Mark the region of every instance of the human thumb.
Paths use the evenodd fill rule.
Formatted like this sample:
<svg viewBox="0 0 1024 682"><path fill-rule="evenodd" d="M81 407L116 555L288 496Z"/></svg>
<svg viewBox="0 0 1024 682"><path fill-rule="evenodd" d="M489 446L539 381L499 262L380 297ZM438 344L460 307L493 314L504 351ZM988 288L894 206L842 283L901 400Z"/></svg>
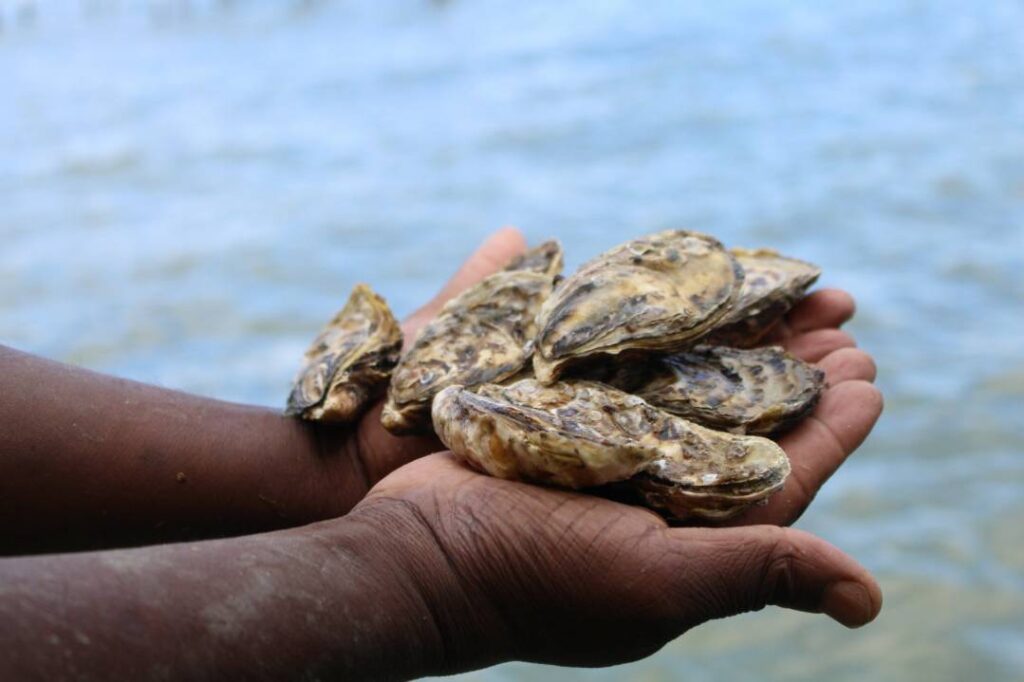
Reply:
<svg viewBox="0 0 1024 682"><path fill-rule="evenodd" d="M841 550L806 532L774 526L749 526L733 528L666 529L665 539L682 562L683 600L691 612L685 618L697 617L694 623L760 609L769 604L812 613L824 613L845 626L855 628L871 622L880 611L882 600L881 590L869 572Z"/></svg>

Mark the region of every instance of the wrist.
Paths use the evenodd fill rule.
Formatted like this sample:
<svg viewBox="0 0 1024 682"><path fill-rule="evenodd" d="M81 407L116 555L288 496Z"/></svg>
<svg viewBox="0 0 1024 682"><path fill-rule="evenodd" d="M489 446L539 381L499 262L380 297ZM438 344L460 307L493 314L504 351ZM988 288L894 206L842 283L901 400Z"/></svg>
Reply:
<svg viewBox="0 0 1024 682"><path fill-rule="evenodd" d="M307 622L311 630L307 636L319 641L318 652L305 658L303 673L312 678L409 679L425 675L435 669L439 642L431 627L430 614L419 596L389 558L382 538L361 522L345 517L272 534L267 537L288 535L292 542L276 543L275 551L285 551L290 555L287 560L294 567L293 582L309 585L318 596L317 617Z"/></svg>
<svg viewBox="0 0 1024 682"><path fill-rule="evenodd" d="M252 468L258 479L255 486L260 504L280 520L278 525L297 526L340 517L350 511L367 492L368 486L356 448L356 430L348 425L308 421L276 414L267 414L267 424L263 433L271 436L265 439L261 464Z"/></svg>
<svg viewBox="0 0 1024 682"><path fill-rule="evenodd" d="M394 615L392 620L396 641L388 645L402 650L417 667L403 672L417 676L450 674L494 664L508 657L507 637L504 626L492 608L492 603L475 585L467 570L459 565L459 557L449 552L419 506L408 501L370 496L343 519L344 523L328 528L328 545L341 549L345 556L356 558L365 573L375 577L374 589L383 609ZM388 654L389 662L397 655Z"/></svg>

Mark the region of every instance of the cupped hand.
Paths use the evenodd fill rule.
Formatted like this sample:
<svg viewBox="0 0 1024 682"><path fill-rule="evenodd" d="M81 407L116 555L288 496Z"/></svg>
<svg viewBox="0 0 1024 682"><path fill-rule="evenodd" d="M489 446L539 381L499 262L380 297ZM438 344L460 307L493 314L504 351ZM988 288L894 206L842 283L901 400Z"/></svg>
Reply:
<svg viewBox="0 0 1024 682"><path fill-rule="evenodd" d="M839 328L854 315L854 299L839 289L823 289L808 296L790 311L765 342L779 344L801 359L818 364L826 373L829 386L814 414L780 441L792 461L793 471L785 490L774 496L767 507L758 507L735 522L786 524L796 518L818 488L867 436L882 410L881 394L871 385L876 369L870 356L856 348L853 338ZM380 426L381 401L366 412L355 429L321 425L320 441L326 453L341 451L356 462L356 468L363 475L363 492L400 466L443 448L435 436L395 437ZM407 346L424 324L434 317L446 301L496 271L527 248L524 236L514 228L505 228L493 234L471 255L435 298L408 318L403 325ZM357 500L347 500L338 512L342 513Z"/></svg>
<svg viewBox="0 0 1024 682"><path fill-rule="evenodd" d="M661 518L647 510L596 497L487 477L463 467L449 452L423 457L384 478L346 519L371 526L373 537L391 548L387 555L400 585L416 595L412 602L425 605L430 639L439 643L434 673L449 673L511 659L581 666L610 665L645 657L687 630L706 621L772 605L825 614L852 628L873 620L881 605L881 592L870 574L842 551L807 533L774 525L751 525L735 528L669 528Z"/></svg>

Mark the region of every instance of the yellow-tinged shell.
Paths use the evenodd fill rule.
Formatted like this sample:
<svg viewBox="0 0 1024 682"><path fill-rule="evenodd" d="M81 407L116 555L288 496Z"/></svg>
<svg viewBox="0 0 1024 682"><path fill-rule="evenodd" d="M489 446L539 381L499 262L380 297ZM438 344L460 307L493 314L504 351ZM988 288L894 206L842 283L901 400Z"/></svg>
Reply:
<svg viewBox="0 0 1024 682"><path fill-rule="evenodd" d="M505 268L506 271L521 270L529 270L554 277L562 273L564 259L562 247L557 240L548 240L511 260Z"/></svg>
<svg viewBox="0 0 1024 682"><path fill-rule="evenodd" d="M597 382L573 381L544 386L536 380L526 379L507 386L483 385L472 391L456 385L443 390L433 402L433 419L438 437L460 458L481 471L500 478L538 482L572 488L588 487L626 480L652 505L677 518L692 516L718 518L735 513L779 489L790 471L786 454L771 440L753 436L739 436L707 429L653 407L640 398Z"/></svg>
<svg viewBox="0 0 1024 682"><path fill-rule="evenodd" d="M744 273L730 253L715 238L696 232L669 230L628 242L592 259L561 284L541 309L538 319L539 330L533 363L536 377L544 383L552 383L568 365L604 355L616 355L628 351L671 351L681 349L710 330L725 316L739 292Z"/></svg>
<svg viewBox="0 0 1024 682"><path fill-rule="evenodd" d="M733 248L732 253L744 270L745 276L737 299L728 313L703 341L709 344L746 348L756 345L771 329L805 294L807 290L819 278L821 271L819 267L807 262L784 256L772 249L752 249Z"/></svg>
<svg viewBox="0 0 1024 682"><path fill-rule="evenodd" d="M348 422L355 419L372 399L382 394L392 371L399 358L402 342L402 332L386 302L365 284L357 284L343 309L328 323L305 353L304 364L295 381L287 402L285 414L311 420Z"/></svg>
<svg viewBox="0 0 1024 682"><path fill-rule="evenodd" d="M658 455L661 442L651 431L663 414L639 398L597 383L585 382L560 382L546 387L530 378L505 386L486 384L471 390L458 386L446 388L434 399L433 418L435 430L442 442L459 457L476 468L496 477L546 483L572 488L587 487L629 478Z"/></svg>
<svg viewBox="0 0 1024 682"><path fill-rule="evenodd" d="M537 312L554 287L554 276L526 269L497 272L448 302L435 319L426 325L394 371L381 421L388 430L397 434L426 433L430 432L430 407L434 396L445 387L456 384L470 386L502 380L519 372L528 362L533 350Z"/></svg>
<svg viewBox="0 0 1024 682"><path fill-rule="evenodd" d="M745 350L716 346L699 345L687 351L649 359L645 362L620 365L606 381L619 388L636 394L655 406L708 427L738 433L769 435L786 429L810 412L817 403L825 384L824 372L787 353L780 346Z"/></svg>
<svg viewBox="0 0 1024 682"><path fill-rule="evenodd" d="M675 519L699 518L719 521L735 516L753 504L763 501L782 488L791 468L787 455L775 442L763 437L734 435L712 430L687 422L693 429L686 435L687 445L651 463L628 482L648 505Z"/></svg>
<svg viewBox="0 0 1024 682"><path fill-rule="evenodd" d="M736 438L756 439L756 443L747 443L748 460L761 463L756 467L763 472L763 476L740 483L721 485L690 485L677 483L672 477L677 473L676 461L668 460L659 460L627 482L648 507L658 510L665 516L680 521L695 518L717 521L735 517L751 506L765 501L773 494L782 488L790 471L790 464L784 453L773 441L756 436L732 436Z"/></svg>

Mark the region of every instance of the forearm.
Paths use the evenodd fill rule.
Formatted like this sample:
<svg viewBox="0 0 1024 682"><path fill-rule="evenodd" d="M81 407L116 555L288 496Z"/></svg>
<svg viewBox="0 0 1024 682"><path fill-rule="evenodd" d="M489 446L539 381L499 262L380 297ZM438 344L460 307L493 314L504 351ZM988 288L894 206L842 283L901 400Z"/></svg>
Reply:
<svg viewBox="0 0 1024 682"><path fill-rule="evenodd" d="M150 548L0 560L0 679L82 679L371 679L417 676L435 669L439 643L420 595L398 576L377 532L371 534L358 524L342 520L256 536Z"/></svg>
<svg viewBox="0 0 1024 682"><path fill-rule="evenodd" d="M365 489L355 456L346 450L345 430L313 430L309 425L267 409L207 399L89 372L0 347L0 554L103 547L165 540L229 535L300 524L343 512L358 501Z"/></svg>

